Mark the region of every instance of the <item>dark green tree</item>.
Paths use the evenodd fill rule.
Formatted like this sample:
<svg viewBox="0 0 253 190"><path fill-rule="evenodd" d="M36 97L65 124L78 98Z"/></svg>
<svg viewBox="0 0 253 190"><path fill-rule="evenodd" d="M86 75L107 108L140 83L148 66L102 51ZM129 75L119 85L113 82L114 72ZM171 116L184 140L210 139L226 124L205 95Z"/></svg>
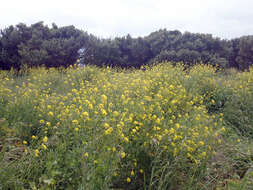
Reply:
<svg viewBox="0 0 253 190"><path fill-rule="evenodd" d="M243 36L245 37L241 37L239 43L239 49L238 54L236 58L236 62L238 66L239 69L243 70L244 69L248 69L250 65L251 67L253 64L253 36Z"/></svg>
<svg viewBox="0 0 253 190"><path fill-rule="evenodd" d="M79 57L79 50L85 47L89 38L87 33L77 29L73 26L61 27L57 27L57 25L53 23L52 28L50 28L42 23L44 22L39 22L27 27L25 24L19 24L15 26L11 26L1 31L1 36L0 40L1 46L1 55L0 69L7 69L14 68L19 69L23 67L33 67L45 65L47 67L58 67L62 66L66 67L72 64L74 64Z"/></svg>

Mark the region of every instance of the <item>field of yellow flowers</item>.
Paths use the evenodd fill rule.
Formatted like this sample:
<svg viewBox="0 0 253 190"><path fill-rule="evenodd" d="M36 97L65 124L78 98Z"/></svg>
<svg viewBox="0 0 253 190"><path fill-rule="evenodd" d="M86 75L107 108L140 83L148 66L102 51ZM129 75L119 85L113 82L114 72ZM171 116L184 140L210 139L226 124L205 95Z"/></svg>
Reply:
<svg viewBox="0 0 253 190"><path fill-rule="evenodd" d="M246 189L252 185L253 133L253 70L241 73L231 70L223 73L213 67L200 65L187 69L180 65L173 67L169 62L155 66L144 68L140 70L124 70L108 68L98 68L90 66L80 68L76 66L65 69L47 69L43 68L31 69L19 76L14 72L0 71L0 189L86 189L90 190L119 189L145 189L149 190L158 189Z"/></svg>

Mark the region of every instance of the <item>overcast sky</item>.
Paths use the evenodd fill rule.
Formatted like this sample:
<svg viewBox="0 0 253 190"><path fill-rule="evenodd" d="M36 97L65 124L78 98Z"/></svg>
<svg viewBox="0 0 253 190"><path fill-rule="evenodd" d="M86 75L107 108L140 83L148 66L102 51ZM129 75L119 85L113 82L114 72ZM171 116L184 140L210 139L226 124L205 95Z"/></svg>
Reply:
<svg viewBox="0 0 253 190"><path fill-rule="evenodd" d="M10 25L15 25L21 22L29 25L36 22L41 21L50 26L53 22L60 26L73 25L78 28L101 37L113 37L127 35L128 33L135 37L148 35L148 34L161 28L166 28L171 31L177 29L182 32L187 31L201 33L210 33L218 37L229 39L246 35L253 35L253 0L88 0L6 0L2 0L0 8L0 28L2 29Z"/></svg>

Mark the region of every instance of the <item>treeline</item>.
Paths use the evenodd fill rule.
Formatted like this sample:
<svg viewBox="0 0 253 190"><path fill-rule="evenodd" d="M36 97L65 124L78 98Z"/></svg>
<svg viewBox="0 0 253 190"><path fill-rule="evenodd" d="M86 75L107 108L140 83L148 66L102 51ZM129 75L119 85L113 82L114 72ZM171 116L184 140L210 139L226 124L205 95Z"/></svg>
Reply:
<svg viewBox="0 0 253 190"><path fill-rule="evenodd" d="M80 64L90 64L100 66L134 67L138 68L145 64L150 64L163 61L180 62L190 66L197 63L209 64L216 65L223 68L232 67L242 70L246 69L253 64L253 36L245 36L230 40L223 40L219 38L215 38L209 34L196 34L187 32L183 33L179 31L169 31L165 29L154 32L145 37L133 38L129 35L112 39L101 39L81 30L77 29L73 26L59 27L54 23L51 28L41 22L28 26L24 24L20 24L1 30L0 39L0 69L9 69L13 68L20 69L24 67L44 66L49 67L57 67L62 66L66 67L75 63L77 59L80 59Z"/></svg>
<svg viewBox="0 0 253 190"><path fill-rule="evenodd" d="M15 26L11 26L1 31L0 42L0 68L3 69L12 69L10 68L20 69L24 67L33 67L45 65L47 67L57 67L62 66L66 67L76 62L76 61L79 56L79 50L84 47L88 38L87 33L77 29L73 26L59 27L55 24L52 25L52 29L42 23L44 22L40 22L27 27L25 24L19 24Z"/></svg>

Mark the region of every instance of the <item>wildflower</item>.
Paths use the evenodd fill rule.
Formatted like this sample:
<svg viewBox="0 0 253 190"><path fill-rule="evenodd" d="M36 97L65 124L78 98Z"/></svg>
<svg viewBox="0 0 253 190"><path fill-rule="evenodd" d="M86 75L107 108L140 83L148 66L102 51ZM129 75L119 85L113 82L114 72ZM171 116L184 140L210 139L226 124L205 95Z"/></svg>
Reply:
<svg viewBox="0 0 253 190"><path fill-rule="evenodd" d="M77 125L78 124L78 120L73 120L72 123Z"/></svg>
<svg viewBox="0 0 253 190"><path fill-rule="evenodd" d="M103 102L105 103L107 100L107 96L103 94L101 97Z"/></svg>
<svg viewBox="0 0 253 190"><path fill-rule="evenodd" d="M134 171L132 170L130 174L132 176L134 176Z"/></svg>
<svg viewBox="0 0 253 190"><path fill-rule="evenodd" d="M85 117L89 117L89 113L88 112L84 112L81 114Z"/></svg>
<svg viewBox="0 0 253 190"><path fill-rule="evenodd" d="M33 135L32 134L32 139L36 139L37 137Z"/></svg>
<svg viewBox="0 0 253 190"><path fill-rule="evenodd" d="M48 137L46 135L43 139L43 142L46 143L48 142Z"/></svg>
<svg viewBox="0 0 253 190"><path fill-rule="evenodd" d="M88 105L90 110L94 109L93 108L93 106L90 102Z"/></svg>
<svg viewBox="0 0 253 190"><path fill-rule="evenodd" d="M38 121L42 124L46 121L43 120Z"/></svg>
<svg viewBox="0 0 253 190"><path fill-rule="evenodd" d="M36 148L34 152L36 157L40 156L39 155L39 150L37 149Z"/></svg>
<svg viewBox="0 0 253 190"><path fill-rule="evenodd" d="M47 146L46 145L42 143L42 145L41 145L44 150L48 149L47 148Z"/></svg>
<svg viewBox="0 0 253 190"><path fill-rule="evenodd" d="M201 140L199 143L200 146L203 146L204 144L203 140L202 142Z"/></svg>
<svg viewBox="0 0 253 190"><path fill-rule="evenodd" d="M175 158L176 155L177 157L177 152L178 152L177 148L174 148L173 154Z"/></svg>
<svg viewBox="0 0 253 190"><path fill-rule="evenodd" d="M102 114L105 116L107 115L107 113L105 109L101 109Z"/></svg>
<svg viewBox="0 0 253 190"><path fill-rule="evenodd" d="M51 125L51 123L50 122L46 122L46 126L50 127Z"/></svg>
<svg viewBox="0 0 253 190"><path fill-rule="evenodd" d="M109 127L106 131L105 129L105 134L108 135L112 133L113 129L111 126L110 129Z"/></svg>
<svg viewBox="0 0 253 190"><path fill-rule="evenodd" d="M139 173L143 173L144 172L143 169L138 170L141 172Z"/></svg>
<svg viewBox="0 0 253 190"><path fill-rule="evenodd" d="M104 126L107 130L109 127L110 127L108 123L105 123Z"/></svg>
<svg viewBox="0 0 253 190"><path fill-rule="evenodd" d="M86 152L85 154L84 152L84 157L86 157L87 159L88 155L88 152Z"/></svg>
<svg viewBox="0 0 253 190"><path fill-rule="evenodd" d="M206 152L202 152L201 155L203 157L207 156L206 155Z"/></svg>
<svg viewBox="0 0 253 190"><path fill-rule="evenodd" d="M48 114L49 116L53 116L54 115L53 112L50 111Z"/></svg>
<svg viewBox="0 0 253 190"><path fill-rule="evenodd" d="M23 143L25 145L27 145L27 141L24 140Z"/></svg>
<svg viewBox="0 0 253 190"><path fill-rule="evenodd" d="M126 154L127 153L123 152L122 151L121 156L122 159L125 158Z"/></svg>
<svg viewBox="0 0 253 190"><path fill-rule="evenodd" d="M175 129L173 128L172 127L169 131L170 135L171 134L175 133Z"/></svg>
<svg viewBox="0 0 253 190"><path fill-rule="evenodd" d="M114 117L120 116L118 115L120 114L116 111L113 112Z"/></svg>
<svg viewBox="0 0 253 190"><path fill-rule="evenodd" d="M131 182L131 178L127 177L126 181L128 182L126 183L130 183Z"/></svg>
<svg viewBox="0 0 253 190"><path fill-rule="evenodd" d="M79 128L77 127L73 129L77 132L79 131Z"/></svg>

